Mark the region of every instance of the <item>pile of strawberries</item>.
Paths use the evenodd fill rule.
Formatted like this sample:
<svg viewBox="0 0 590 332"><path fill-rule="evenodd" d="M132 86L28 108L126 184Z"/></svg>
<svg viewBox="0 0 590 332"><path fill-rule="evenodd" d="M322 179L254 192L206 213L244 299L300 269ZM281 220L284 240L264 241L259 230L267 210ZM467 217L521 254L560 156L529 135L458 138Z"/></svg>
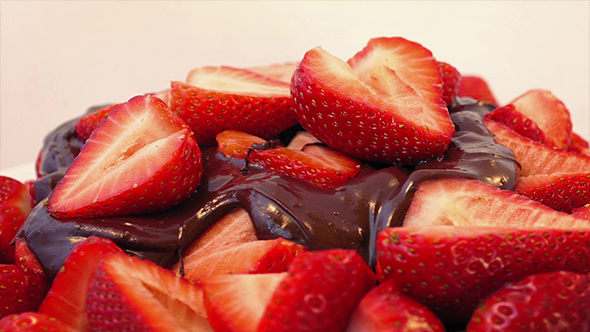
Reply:
<svg viewBox="0 0 590 332"><path fill-rule="evenodd" d="M496 141L512 150L521 173L514 191L506 191L472 179L436 179L419 185L402 227L384 229L377 235L377 265L371 268L355 251L340 249L312 251L287 239L259 240L247 212L238 208L220 220L188 248L182 261L169 270L127 254L112 241L94 237L78 243L53 281L49 279L24 239L14 237L34 205L31 184L0 176L0 331L440 331L462 329L469 331L590 331L590 153L588 142L573 132L568 109L552 92L534 88L484 116L484 124ZM201 149L216 146L222 154L250 165L279 172L330 190L357 176L365 163L410 167L444 154L455 132L447 107L458 97L470 97L498 105L485 81L477 76L463 76L450 64L436 61L431 52L418 43L398 38L376 38L346 62L317 47L307 52L299 62L253 68L205 67L192 70L184 82L174 81L162 92L133 97L127 102L111 105L81 119L76 126L77 134L86 144L44 204L53 216L65 220L151 213L171 209L198 190L203 173ZM306 129L285 146L276 137L298 123Z"/></svg>

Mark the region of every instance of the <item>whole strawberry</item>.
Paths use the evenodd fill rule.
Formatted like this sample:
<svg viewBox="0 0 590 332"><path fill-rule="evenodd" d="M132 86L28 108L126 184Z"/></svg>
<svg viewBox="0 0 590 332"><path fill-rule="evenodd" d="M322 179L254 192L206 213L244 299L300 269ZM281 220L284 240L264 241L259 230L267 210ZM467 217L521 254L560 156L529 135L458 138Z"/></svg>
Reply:
<svg viewBox="0 0 590 332"><path fill-rule="evenodd" d="M532 275L518 282L506 286L492 295L476 310L467 327L467 332L537 331L590 331L590 277L586 274L560 271L556 272Z"/></svg>

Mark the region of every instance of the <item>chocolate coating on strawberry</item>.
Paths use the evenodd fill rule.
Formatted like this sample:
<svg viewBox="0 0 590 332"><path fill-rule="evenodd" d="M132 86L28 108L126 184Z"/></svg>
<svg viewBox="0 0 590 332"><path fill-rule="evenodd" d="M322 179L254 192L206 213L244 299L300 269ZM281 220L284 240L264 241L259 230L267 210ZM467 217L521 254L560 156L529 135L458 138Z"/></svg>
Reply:
<svg viewBox="0 0 590 332"><path fill-rule="evenodd" d="M491 110L492 106L463 98L453 108L453 119L457 128L452 143L445 156L419 166L406 181L406 171L394 166L375 171L362 171L360 175L335 189L323 189L274 171L251 168L248 175L240 174L241 162L231 163L215 149L203 151L204 173L198 192L176 207L157 214L111 218L85 219L63 222L53 218L40 203L26 221L20 236L25 237L50 277L55 276L67 255L76 243L90 236L101 236L112 240L126 251L168 267L178 259L177 252L185 249L207 228L237 206L243 206L251 215L259 240L283 237L312 249L344 248L357 250L367 261L374 262L376 234L383 228L400 225L417 185L423 181L446 177L459 177L475 179L506 189L513 189L517 179L518 168L511 151L495 143L481 122L481 116ZM74 121L68 125L73 128Z"/></svg>

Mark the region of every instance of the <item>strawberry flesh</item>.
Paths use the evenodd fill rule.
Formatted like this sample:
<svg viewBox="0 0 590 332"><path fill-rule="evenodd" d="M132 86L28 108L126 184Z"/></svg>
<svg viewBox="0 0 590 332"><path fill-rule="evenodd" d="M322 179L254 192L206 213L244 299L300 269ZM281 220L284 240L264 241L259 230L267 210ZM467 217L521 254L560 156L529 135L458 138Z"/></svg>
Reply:
<svg viewBox="0 0 590 332"><path fill-rule="evenodd" d="M162 211L168 209L184 200L198 187L202 174L201 153L188 128L178 117L174 116L167 105L156 97L138 96L113 110L105 120L100 124L83 147L80 153L49 197L49 211L60 218L106 217Z"/></svg>
<svg viewBox="0 0 590 332"><path fill-rule="evenodd" d="M405 293L418 300L435 312L446 323L466 324L477 305L508 282L514 282L534 274L561 270L588 274L590 270L588 263L590 253L586 244L590 243L590 232L586 229L568 230L553 228L481 227L432 226L428 227L411 227L389 228L379 233L377 243L378 260L377 269L385 280L393 279L403 288Z"/></svg>
<svg viewBox="0 0 590 332"><path fill-rule="evenodd" d="M467 331L472 332L535 331L590 331L590 276L583 274L562 271L533 275L513 284L505 286L480 305L474 314L467 327Z"/></svg>
<svg viewBox="0 0 590 332"><path fill-rule="evenodd" d="M441 155L446 149L451 139L454 129L442 96L442 81L440 67L429 51L418 44L401 38L379 38L371 40L365 48L346 63L318 47L308 51L294 74L291 89L292 98L300 124L324 143L356 158L384 163L397 163L412 164Z"/></svg>
<svg viewBox="0 0 590 332"><path fill-rule="evenodd" d="M280 81L290 83L293 74L299 63L297 62L288 62L284 63L273 64L266 66L250 67L246 68L246 69L266 77Z"/></svg>
<svg viewBox="0 0 590 332"><path fill-rule="evenodd" d="M105 119L112 110L124 103L118 103L116 104L109 105L94 112L85 116L77 122L75 127L77 136L83 141L86 141L94 131L99 124Z"/></svg>
<svg viewBox="0 0 590 332"><path fill-rule="evenodd" d="M429 181L421 184L415 194L404 220L404 226L420 226L443 225L466 226L500 226L537 227L584 228L590 228L590 221L584 218L580 218L558 211L508 190L502 190L476 180L458 179L444 179Z"/></svg>

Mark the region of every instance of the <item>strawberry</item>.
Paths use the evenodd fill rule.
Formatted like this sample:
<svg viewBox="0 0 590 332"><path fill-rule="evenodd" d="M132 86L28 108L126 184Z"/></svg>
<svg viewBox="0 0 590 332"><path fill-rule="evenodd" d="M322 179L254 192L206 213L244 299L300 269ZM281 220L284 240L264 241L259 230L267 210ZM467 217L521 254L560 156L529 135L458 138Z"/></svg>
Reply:
<svg viewBox="0 0 590 332"><path fill-rule="evenodd" d="M299 64L298 62L285 62L287 63L274 64L266 66L250 67L246 68L246 69L266 77L280 81L290 83L293 74Z"/></svg>
<svg viewBox="0 0 590 332"><path fill-rule="evenodd" d="M291 105L288 83L275 80L244 69L239 69L228 67L206 67L195 69L189 73L186 82L171 82L171 107L193 130L198 143L205 146L214 146L216 134L228 129L239 130L268 139L276 136L297 123L294 111Z"/></svg>
<svg viewBox="0 0 590 332"><path fill-rule="evenodd" d="M184 277L199 284L202 278L209 275L220 274L253 273L263 273L284 272L295 256L307 249L304 247L282 238L271 240L258 240L251 220L247 212L240 208L227 215L212 226L183 253L182 262ZM179 263L172 268L177 274L181 273L181 264Z"/></svg>
<svg viewBox="0 0 590 332"><path fill-rule="evenodd" d="M440 67L429 50L419 44L399 38L373 38L365 48L346 63L318 47L307 52L293 76L291 92L298 119L302 126L327 145L359 159L385 163L414 164L443 154L452 138L454 128L442 97L442 80Z"/></svg>
<svg viewBox="0 0 590 332"><path fill-rule="evenodd" d="M457 95L459 91L461 76L457 69L448 63L439 61L438 63L441 69L443 82L443 99L447 105L451 105L454 99Z"/></svg>
<svg viewBox="0 0 590 332"><path fill-rule="evenodd" d="M346 331L349 332L368 331L377 332L425 332L446 331L439 318L426 307L417 301L403 294L400 286L393 280L389 280L378 286L365 295L358 305L353 314Z"/></svg>
<svg viewBox="0 0 590 332"><path fill-rule="evenodd" d="M583 206L590 203L590 171L585 172L567 173L553 173L549 175L534 175L525 177L521 177L515 189L516 193L524 195L549 207L555 210L571 213L573 209Z"/></svg>
<svg viewBox="0 0 590 332"><path fill-rule="evenodd" d="M533 275L513 284L505 286L480 305L473 316L467 327L467 332L537 331L590 331L590 277L586 274L581 274L561 271Z"/></svg>
<svg viewBox="0 0 590 332"><path fill-rule="evenodd" d="M516 108L513 104L510 104L500 107L485 115L485 117L502 124L517 133L523 136L540 143L548 144L544 133L535 122L516 110Z"/></svg>
<svg viewBox="0 0 590 332"><path fill-rule="evenodd" d="M377 268L385 280L394 279L403 289L405 293L421 302L436 313L446 323L466 323L479 303L507 283L520 280L530 275L561 270L588 274L590 270L588 263L590 256L590 233L587 229L569 230L552 228L482 227L431 226L429 227L410 227L388 228L378 234L377 245L378 259Z"/></svg>
<svg viewBox="0 0 590 332"><path fill-rule="evenodd" d="M570 144L568 147L568 151L583 154L589 156L590 156L590 152L589 145L588 141L587 141L576 133L572 132L572 134Z"/></svg>
<svg viewBox="0 0 590 332"><path fill-rule="evenodd" d="M572 210L572 215L579 217L590 219L590 204L586 204L586 205L576 208Z"/></svg>
<svg viewBox="0 0 590 332"><path fill-rule="evenodd" d="M22 272L28 275L31 274L40 279L41 280L48 280L39 262L25 240L21 238L15 238L15 255L16 259L15 264Z"/></svg>
<svg viewBox="0 0 590 332"><path fill-rule="evenodd" d="M357 253L351 250L334 249L330 250L303 253L295 258L286 273L257 274L249 275L219 275L206 277L203 281L203 288L205 295L205 304L210 322L214 330L233 331L343 331L355 307L365 293L375 285L375 276Z"/></svg>
<svg viewBox="0 0 590 332"><path fill-rule="evenodd" d="M76 123L75 128L77 136L83 141L86 141L94 131L100 122L104 120L112 110L124 103L116 103L97 110L94 112L85 116Z"/></svg>
<svg viewBox="0 0 590 332"><path fill-rule="evenodd" d="M121 249L110 240L96 237L90 237L75 246L65 261L63 266L55 278L47 295L39 307L38 312L43 313L56 318L68 326L77 331L86 331L87 325L87 319L85 310L85 306L88 288L98 265L103 256L108 253L124 253Z"/></svg>
<svg viewBox="0 0 590 332"><path fill-rule="evenodd" d="M13 314L5 317L0 320L0 332L78 332L82 330L73 329L55 318L45 314L33 312L25 312L18 314Z"/></svg>
<svg viewBox="0 0 590 332"><path fill-rule="evenodd" d="M167 105L156 97L137 96L113 110L109 115L97 128L82 148L80 153L66 172L64 177L49 196L48 207L51 213L60 218L93 217L102 217L154 212L168 209L187 198L198 187L202 174L201 153L188 128L178 117L174 116Z"/></svg>
<svg viewBox="0 0 590 332"><path fill-rule="evenodd" d="M289 266L288 275L283 279L274 292L258 326L258 331L343 331L347 325L351 315L358 303L367 292L375 286L375 275L357 253L351 250L333 249L323 251L302 253Z"/></svg>
<svg viewBox="0 0 590 332"><path fill-rule="evenodd" d="M14 247L10 245L32 208L31 199L32 199L26 186L17 180L4 176L0 176L0 263L10 264L14 262Z"/></svg>
<svg viewBox="0 0 590 332"><path fill-rule="evenodd" d="M266 169L275 170L323 188L333 188L341 185L359 173L361 164L356 160L344 154L327 147L313 146L307 146L304 151L291 149L279 146L265 148L264 145L270 143L258 137L242 132L231 130L226 130L217 136L218 150L229 158L244 159L248 156L248 164L259 165ZM254 149L247 155L248 150L255 144L263 149Z"/></svg>
<svg viewBox="0 0 590 332"><path fill-rule="evenodd" d="M461 80L459 86L458 97L470 97L476 100L479 100L489 102L495 105L499 105L490 88L486 80L479 76L471 75L462 75Z"/></svg>
<svg viewBox="0 0 590 332"><path fill-rule="evenodd" d="M562 102L549 91L545 90L535 89L529 91L515 99L510 104L514 105L516 111L522 114L527 118L531 119L542 133L547 144L554 147L565 149L569 146L572 130L572 125L569 111Z"/></svg>
<svg viewBox="0 0 590 332"><path fill-rule="evenodd" d="M88 326L91 331L172 331L176 332L189 331L211 331L203 304L203 293L201 288L176 275L171 271L158 266L151 262L118 253L109 253L104 256L98 267L95 275L90 284L86 301L86 309L88 320Z"/></svg>
<svg viewBox="0 0 590 332"><path fill-rule="evenodd" d="M580 228L590 228L590 221L584 218L579 218L553 209L508 190L503 190L476 180L454 178L429 181L421 184L415 194L404 220L404 226L454 225L459 226L498 226L539 227Z"/></svg>
<svg viewBox="0 0 590 332"><path fill-rule="evenodd" d="M576 172L582 171L590 169L590 157L580 154L557 149L522 136L502 124L485 117L484 118L484 123L486 127L494 136L495 141L507 147L513 151L516 160L521 166L521 176L544 174Z"/></svg>
<svg viewBox="0 0 590 332"><path fill-rule="evenodd" d="M203 279L204 302L210 324L215 331L238 332L251 332L256 331L263 314L275 291L279 285L289 273L256 274L239 274L213 275Z"/></svg>

